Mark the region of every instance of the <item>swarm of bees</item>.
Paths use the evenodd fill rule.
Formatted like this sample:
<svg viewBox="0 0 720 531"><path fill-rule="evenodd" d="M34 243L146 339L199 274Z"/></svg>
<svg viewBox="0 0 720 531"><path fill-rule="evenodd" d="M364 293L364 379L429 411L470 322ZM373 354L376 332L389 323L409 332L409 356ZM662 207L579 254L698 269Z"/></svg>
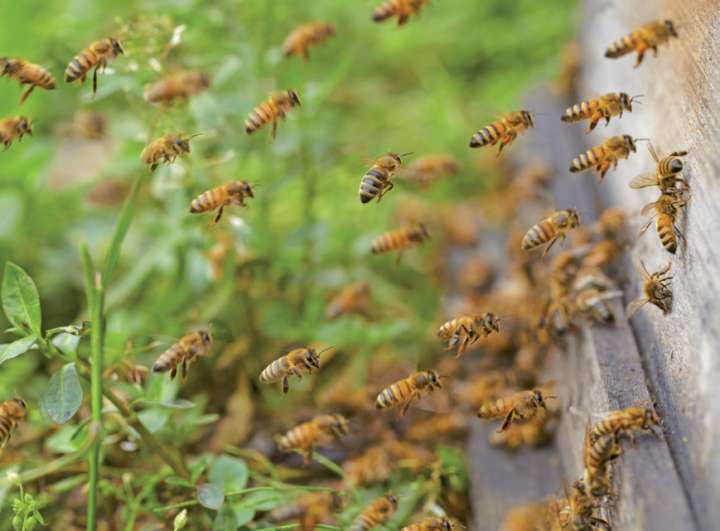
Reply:
<svg viewBox="0 0 720 531"><path fill-rule="evenodd" d="M374 406L377 411L399 407L401 418L424 397L448 392L483 419L502 420L489 443L511 449L542 444L551 437L556 415L554 383L542 377L544 359L580 321L609 326L616 320L611 301L623 295L607 271L629 242L625 233L625 213L618 209L607 209L594 226L580 226L580 214L573 208L554 211L522 232L540 216L510 234L510 262L501 290L485 262L470 263L460 283L469 298L468 310L442 324L436 333L448 350L457 350L452 375L461 374L458 360L468 349L482 343L488 362L467 381L442 384L448 377L434 369L416 371L375 391ZM564 495L517 511L513 518L547 530L611 528L598 514L601 499L613 495L612 462L623 454L623 439L650 432L662 424L653 408L635 406L613 412L586 430L583 452L583 476L564 489ZM420 444L425 439L467 431L467 408L404 426L405 442L388 436L342 464L350 487L384 484L400 469L431 470L436 480L437 457ZM640 234L654 222L663 249L675 255L681 234L676 221L690 199L689 185L682 175L688 151L678 149L661 159L649 143L656 170L631 179L630 188L658 187L660 198L642 208L641 215L655 213ZM452 155L428 155L403 168L402 155L389 151L374 161L362 178L358 192L362 204L381 199L393 188L396 175L426 188L438 180L457 174L462 166ZM352 433L350 421L341 413L321 414L274 438L279 451L300 453L308 463L318 447L330 446ZM270 523L295 520L307 531L328 519L343 503L337 492L310 493L265 515ZM588 121L586 132L592 132L599 123L632 111L641 96L614 91L570 106L560 118L565 123ZM259 374L260 384L281 384L283 396L289 392L289 381L320 370L322 349L298 347L272 361ZM169 372L172 380L179 371L184 384L189 366L210 352L214 342L209 332L200 330L187 334L160 355L152 366L152 372ZM569 172L595 171L601 177L637 150L638 139L626 134L609 138L572 160ZM72 59L65 72L65 82L84 82L91 69L93 77L92 94L97 92L97 73L125 52L118 38L110 37L92 43ZM534 128L534 112L521 110L505 114L471 136L470 148L498 145L497 157L522 134ZM254 185L245 180L232 180L206 190L190 202L189 213L215 212L214 223L220 222L225 206L245 207L254 194ZM657 55L658 46L678 36L671 20L652 22L612 44L604 54L613 59L636 51L638 67L649 48ZM146 102L166 106L199 94L211 86L208 74L190 71L172 75L144 89ZM530 165L495 196L518 210L527 205L537 207L550 180L546 164ZM243 126L248 135L272 123L271 138L276 138L278 122L301 103L296 90L274 91L250 112ZM642 296L628 304L627 319L649 302L668 315L672 306L670 263L652 274L641 260ZM23 59L1 58L0 73L28 87L19 99L21 105L36 87L53 91L56 81L47 69ZM139 157L152 171L190 152L191 135L173 131L149 142ZM324 316L329 320L353 313L371 318L370 283L362 281L347 286L328 302ZM430 240L428 224L415 222L382 234L371 243L371 254L402 252ZM308 62L310 49L335 35L335 25L318 21L296 27L281 47L285 57L298 56ZM388 493L372 501L356 516L349 529L363 531L387 524L398 509L398 496ZM420 11L430 0L386 0L371 13L375 23L396 17L399 27ZM15 397L0 404L0 441L3 447L27 413L27 404ZM19 116L0 120L0 139L6 148L34 131L30 118ZM464 528L451 517L423 515L403 531L450 531ZM146 381L148 368L123 360L111 373L139 387ZM572 230L574 243L548 262L533 259L529 251L543 247L543 258L558 240L564 242ZM355 411L374 403L365 388L350 399L334 402ZM513 315L501 333L499 316ZM502 308L500 315L480 308ZM103 137L104 123L95 137Z"/></svg>

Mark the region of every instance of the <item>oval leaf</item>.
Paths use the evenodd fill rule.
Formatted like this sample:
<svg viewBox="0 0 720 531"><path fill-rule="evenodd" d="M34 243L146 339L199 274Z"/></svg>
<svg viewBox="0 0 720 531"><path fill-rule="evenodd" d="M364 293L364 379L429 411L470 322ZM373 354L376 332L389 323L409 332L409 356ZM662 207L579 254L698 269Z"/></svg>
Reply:
<svg viewBox="0 0 720 531"><path fill-rule="evenodd" d="M206 508L214 510L218 510L223 504L225 496L223 492L222 486L212 483L205 483L198 486L196 490L199 503Z"/></svg>
<svg viewBox="0 0 720 531"><path fill-rule="evenodd" d="M225 505L217 514L212 527L212 531L233 531L237 530L238 526L235 513L231 507Z"/></svg>
<svg viewBox="0 0 720 531"><path fill-rule="evenodd" d="M15 341L9 344L0 346L0 364L4 363L4 362L23 354L32 348L36 340L36 336L33 334Z"/></svg>
<svg viewBox="0 0 720 531"><path fill-rule="evenodd" d="M218 485L227 493L238 491L242 489L246 486L248 478L248 471L246 463L240 459L222 454L212 465L208 473L208 478L211 483Z"/></svg>
<svg viewBox="0 0 720 531"><path fill-rule="evenodd" d="M57 372L52 376L46 391L41 400L42 408L53 421L59 424L67 422L78 410L82 402L83 394L74 362L65 365Z"/></svg>
<svg viewBox="0 0 720 531"><path fill-rule="evenodd" d="M31 277L19 266L11 262L7 262L5 268L2 287L2 306L8 320L16 327L21 330L34 332L38 337L41 333L41 311L38 291Z"/></svg>

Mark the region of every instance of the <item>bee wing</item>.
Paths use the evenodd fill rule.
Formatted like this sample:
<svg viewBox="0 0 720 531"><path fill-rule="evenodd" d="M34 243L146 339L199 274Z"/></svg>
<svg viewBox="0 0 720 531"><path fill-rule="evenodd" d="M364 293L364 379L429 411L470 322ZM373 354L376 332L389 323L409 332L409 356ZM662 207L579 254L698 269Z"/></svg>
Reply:
<svg viewBox="0 0 720 531"><path fill-rule="evenodd" d="M652 211L655 207L657 203L658 202L653 202L646 204L642 209L640 213L642 216L646 215Z"/></svg>
<svg viewBox="0 0 720 531"><path fill-rule="evenodd" d="M653 159L656 163L659 163L660 161L659 157L652 143L648 141L648 150L650 153Z"/></svg>
<svg viewBox="0 0 720 531"><path fill-rule="evenodd" d="M441 389L442 390L435 390L430 393L422 395L419 399L414 400L410 407L413 408L431 412L444 414L451 412L451 405L449 395Z"/></svg>
<svg viewBox="0 0 720 531"><path fill-rule="evenodd" d="M626 317L628 320L643 306L648 302L647 298L640 298L642 299L637 299L630 302L627 307L625 311Z"/></svg>
<svg viewBox="0 0 720 531"><path fill-rule="evenodd" d="M638 175L631 180L629 184L630 188L637 189L653 186L658 186L658 181L657 176L655 172L649 172Z"/></svg>

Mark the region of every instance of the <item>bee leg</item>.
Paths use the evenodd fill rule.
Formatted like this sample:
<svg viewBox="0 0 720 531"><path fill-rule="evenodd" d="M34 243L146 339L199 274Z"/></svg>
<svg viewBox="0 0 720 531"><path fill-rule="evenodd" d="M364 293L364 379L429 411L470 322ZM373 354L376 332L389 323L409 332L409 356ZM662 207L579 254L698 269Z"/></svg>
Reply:
<svg viewBox="0 0 720 531"><path fill-rule="evenodd" d="M398 21L397 25L400 26L404 25L407 21L409 19L409 15L405 14L400 14L398 17Z"/></svg>
<svg viewBox="0 0 720 531"><path fill-rule="evenodd" d="M284 377L282 381L282 390L283 394L287 394L289 390L289 382L287 377Z"/></svg>
<svg viewBox="0 0 720 531"><path fill-rule="evenodd" d="M97 65L93 71L93 90L92 88L93 97L95 96L97 87L97 72L100 65Z"/></svg>
<svg viewBox="0 0 720 531"><path fill-rule="evenodd" d="M400 264L402 257L402 252L398 252L395 265L398 266Z"/></svg>
<svg viewBox="0 0 720 531"><path fill-rule="evenodd" d="M596 112L591 116L591 120L585 132L588 133L594 130L597 125L602 117L601 113Z"/></svg>
<svg viewBox="0 0 720 531"><path fill-rule="evenodd" d="M506 430L510 425L514 419L515 417L515 410L514 408L509 411L504 420L503 423L500 428L498 428L497 432L502 432Z"/></svg>
<svg viewBox="0 0 720 531"><path fill-rule="evenodd" d="M400 414L401 416L405 416L412 402L416 397L417 399L417 392L414 392L410 397L405 403L402 408Z"/></svg>
<svg viewBox="0 0 720 531"><path fill-rule="evenodd" d="M641 236L646 232L651 225L654 218L654 216L652 217L640 231L639 234Z"/></svg>
<svg viewBox="0 0 720 531"><path fill-rule="evenodd" d="M272 128L271 139L274 141L276 137L277 131L277 120L273 120Z"/></svg>
<svg viewBox="0 0 720 531"><path fill-rule="evenodd" d="M636 63L633 68L638 68L642 62L644 57L645 52L646 52L648 47L646 43L642 43L638 46L637 51L637 59Z"/></svg>
<svg viewBox="0 0 720 531"><path fill-rule="evenodd" d="M182 365L182 375L181 373L182 379L182 383L185 383L187 380L187 360L183 360Z"/></svg>
<svg viewBox="0 0 720 531"><path fill-rule="evenodd" d="M20 104L21 106L24 102L29 96L34 89L36 85L32 84L23 94L20 99Z"/></svg>
<svg viewBox="0 0 720 531"><path fill-rule="evenodd" d="M216 215L214 219L214 223L218 223L219 222L221 218L223 213L224 205L218 209L218 213Z"/></svg>
<svg viewBox="0 0 720 531"><path fill-rule="evenodd" d="M172 381L175 377L177 373L177 366L173 368L170 373L170 378Z"/></svg>
<svg viewBox="0 0 720 531"><path fill-rule="evenodd" d="M562 238L564 241L565 235L564 233L560 233L549 241L548 244L545 249L542 256L545 257L549 251L550 249L558 239Z"/></svg>

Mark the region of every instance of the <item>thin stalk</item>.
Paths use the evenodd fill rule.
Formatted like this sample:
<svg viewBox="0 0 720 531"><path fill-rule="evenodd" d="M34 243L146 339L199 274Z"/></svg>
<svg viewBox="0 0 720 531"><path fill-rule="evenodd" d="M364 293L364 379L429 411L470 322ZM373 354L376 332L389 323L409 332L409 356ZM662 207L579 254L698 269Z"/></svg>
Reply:
<svg viewBox="0 0 720 531"><path fill-rule="evenodd" d="M103 337L104 333L103 312L103 296L102 275L94 271L92 261L87 246L83 244L82 251L83 266L85 274L86 294L92 327L91 332L91 422L90 434L94 439L88 458L88 492L87 515L87 529L93 531L97 528L97 502L99 475L100 457L102 438L103 355Z"/></svg>

